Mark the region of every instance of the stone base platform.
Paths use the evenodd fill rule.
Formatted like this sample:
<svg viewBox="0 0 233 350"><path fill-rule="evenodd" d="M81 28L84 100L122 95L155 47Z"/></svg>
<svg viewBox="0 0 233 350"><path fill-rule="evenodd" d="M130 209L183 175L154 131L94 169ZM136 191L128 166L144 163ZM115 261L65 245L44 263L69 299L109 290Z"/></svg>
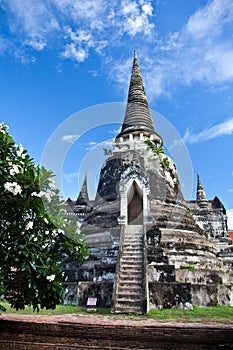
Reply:
<svg viewBox="0 0 233 350"><path fill-rule="evenodd" d="M27 349L34 350L61 349L66 350L70 349L87 350L97 349L106 350L142 349L175 350L181 349L186 350L200 350L233 349L233 325L217 324L181 324L161 323L151 320L140 320L124 318L120 319L114 319L110 316L84 315L42 316L34 315L23 316L19 315L0 315L0 349L13 349L22 350Z"/></svg>

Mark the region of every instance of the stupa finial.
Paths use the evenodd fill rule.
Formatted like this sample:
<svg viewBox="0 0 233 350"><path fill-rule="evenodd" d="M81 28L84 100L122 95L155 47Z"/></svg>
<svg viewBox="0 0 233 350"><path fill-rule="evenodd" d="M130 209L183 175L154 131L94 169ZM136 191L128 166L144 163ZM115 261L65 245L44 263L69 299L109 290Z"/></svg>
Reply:
<svg viewBox="0 0 233 350"><path fill-rule="evenodd" d="M124 119L121 131L117 137L118 138L124 135L131 133L139 133L141 132L148 137L150 137L150 135L154 135L154 140L161 144L163 143L161 136L156 133L150 111L142 79L139 66L138 61L136 54L136 50L134 50L134 57L132 70L129 89L128 94L127 105Z"/></svg>

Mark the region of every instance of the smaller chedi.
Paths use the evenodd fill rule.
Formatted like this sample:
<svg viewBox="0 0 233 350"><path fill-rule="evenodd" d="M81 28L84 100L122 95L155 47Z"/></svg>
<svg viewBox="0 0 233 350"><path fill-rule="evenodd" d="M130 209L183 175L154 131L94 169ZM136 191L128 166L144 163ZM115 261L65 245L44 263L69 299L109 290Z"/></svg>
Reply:
<svg viewBox="0 0 233 350"><path fill-rule="evenodd" d="M85 306L89 297L97 298L97 306L111 307L113 313L127 313L132 312L145 313L152 308L169 308L173 307L192 308L192 304L200 306L233 305L232 270L232 245L227 232L227 220L225 208L217 197L211 201L207 200L198 175L197 197L195 201L185 201L182 193L176 166L171 158L163 152L163 137L157 133L152 119L142 80L137 58L135 53L134 57L126 109L121 131L114 140L113 150L102 166L95 200L89 201L86 178L76 201L67 199L67 218L76 219L81 223L81 228L90 252L89 260L82 264L66 262L66 301Z"/></svg>

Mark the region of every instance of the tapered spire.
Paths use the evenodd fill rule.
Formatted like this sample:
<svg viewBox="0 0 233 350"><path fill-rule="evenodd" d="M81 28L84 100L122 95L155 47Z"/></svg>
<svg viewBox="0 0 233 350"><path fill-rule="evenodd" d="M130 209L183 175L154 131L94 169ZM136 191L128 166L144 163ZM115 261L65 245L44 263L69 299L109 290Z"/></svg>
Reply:
<svg viewBox="0 0 233 350"><path fill-rule="evenodd" d="M206 195L202 185L201 182L199 174L197 174L197 184L196 201L202 206L206 206L208 201L206 197Z"/></svg>
<svg viewBox="0 0 233 350"><path fill-rule="evenodd" d="M131 133L140 132L144 132L147 136L154 135L156 140L162 144L162 140L161 136L156 133L151 115L149 108L147 99L142 79L136 53L134 50L134 57L132 70L128 95L127 105L124 120L121 131L117 137L118 138L126 134Z"/></svg>
<svg viewBox="0 0 233 350"><path fill-rule="evenodd" d="M78 197L76 203L78 205L86 205L89 201L89 199L87 187L87 175L86 173L84 180Z"/></svg>

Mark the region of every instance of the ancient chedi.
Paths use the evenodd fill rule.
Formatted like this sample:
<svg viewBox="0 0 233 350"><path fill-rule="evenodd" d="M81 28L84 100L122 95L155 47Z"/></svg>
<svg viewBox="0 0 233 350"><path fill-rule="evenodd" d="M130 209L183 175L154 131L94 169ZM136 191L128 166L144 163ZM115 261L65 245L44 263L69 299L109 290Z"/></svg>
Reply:
<svg viewBox="0 0 233 350"><path fill-rule="evenodd" d="M81 305L86 305L88 297L97 297L97 306L112 306L112 312L119 313L139 312L144 313L153 308L169 308L175 306L191 309L192 304L203 306L222 304L233 305L232 288L229 272L229 265L216 255L216 246L208 237L207 233L198 225L192 215L188 204L183 197L175 164L162 150L163 141L161 136L156 132L150 112L136 55L134 55L127 105L122 127L114 142L112 151L102 166L95 200L91 203L83 203L88 209L81 227L90 251L90 259L82 265L67 264L67 301L74 301Z"/></svg>

